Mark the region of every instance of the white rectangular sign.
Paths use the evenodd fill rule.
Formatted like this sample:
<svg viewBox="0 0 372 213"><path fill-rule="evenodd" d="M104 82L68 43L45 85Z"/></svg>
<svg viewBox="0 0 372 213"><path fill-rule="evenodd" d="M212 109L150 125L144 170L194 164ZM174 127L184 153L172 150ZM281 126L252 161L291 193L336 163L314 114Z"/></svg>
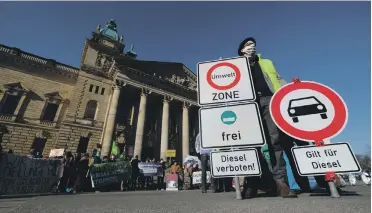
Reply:
<svg viewBox="0 0 372 213"><path fill-rule="evenodd" d="M202 171L195 171L197 172L193 172L192 175L192 184L194 185L203 183L202 182ZM207 171L206 174L206 179L207 183L210 183L211 175L210 171Z"/></svg>
<svg viewBox="0 0 372 213"><path fill-rule="evenodd" d="M202 149L216 148L259 146L265 144L265 137L262 125L259 109L257 103L244 103L240 104L232 104L225 107L217 106L213 106L199 109L199 121L201 145Z"/></svg>
<svg viewBox="0 0 372 213"><path fill-rule="evenodd" d="M200 62L197 66L198 74L197 73L198 83L198 101L199 105L205 105L223 103L243 101L254 101L256 97L253 84L252 77L247 58L245 57L238 57L236 58L232 58L215 61Z"/></svg>
<svg viewBox="0 0 372 213"><path fill-rule="evenodd" d="M323 146L319 147L313 146L301 146L292 148L292 152L296 165L298 171L301 176L319 175L323 175L327 172L345 173L352 172L359 172L360 168L359 164L350 147L348 143L334 143L332 144L327 144Z"/></svg>
<svg viewBox="0 0 372 213"><path fill-rule="evenodd" d="M261 176L261 169L260 164L258 158L258 154L256 149L247 149L245 150L227 151L211 152L211 171L212 177L224 177L245 176Z"/></svg>

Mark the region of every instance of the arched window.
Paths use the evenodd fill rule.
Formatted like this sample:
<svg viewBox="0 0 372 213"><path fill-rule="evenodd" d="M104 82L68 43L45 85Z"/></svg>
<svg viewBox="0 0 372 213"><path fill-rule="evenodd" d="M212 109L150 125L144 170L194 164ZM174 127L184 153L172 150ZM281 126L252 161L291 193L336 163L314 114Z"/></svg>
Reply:
<svg viewBox="0 0 372 213"><path fill-rule="evenodd" d="M93 100L92 100L88 101L88 102L86 106L85 114L84 115L84 119L93 120L95 120L95 118L97 110L98 105L97 101Z"/></svg>

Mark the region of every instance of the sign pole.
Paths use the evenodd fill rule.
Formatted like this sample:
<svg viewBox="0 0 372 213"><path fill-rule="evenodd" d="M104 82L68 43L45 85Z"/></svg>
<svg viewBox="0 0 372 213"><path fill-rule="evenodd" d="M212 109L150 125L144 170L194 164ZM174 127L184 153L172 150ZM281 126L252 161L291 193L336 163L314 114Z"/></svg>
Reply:
<svg viewBox="0 0 372 213"><path fill-rule="evenodd" d="M242 197L240 187L240 183L239 178L236 174L234 178L235 185L236 199L238 200L242 200ZM235 151L233 147L231 147L231 150L232 152Z"/></svg>
<svg viewBox="0 0 372 213"><path fill-rule="evenodd" d="M332 198L340 198L340 196L334 181L337 177L335 173L331 172L327 173L326 174L326 180L328 183L329 188L330 192ZM317 147L318 146L323 146L325 144L329 144L331 143L330 140L323 140L323 143L315 143Z"/></svg>

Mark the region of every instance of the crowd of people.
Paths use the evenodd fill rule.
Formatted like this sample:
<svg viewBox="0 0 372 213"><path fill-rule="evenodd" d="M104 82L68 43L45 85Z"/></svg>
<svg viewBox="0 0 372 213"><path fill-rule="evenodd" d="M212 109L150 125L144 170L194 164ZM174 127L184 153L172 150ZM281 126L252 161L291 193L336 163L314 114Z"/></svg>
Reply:
<svg viewBox="0 0 372 213"><path fill-rule="evenodd" d="M192 181L193 172L200 171L198 164L186 164L168 159L165 162L162 158L158 161L148 158L142 161L138 159L138 156L131 157L116 157L115 155L101 157L99 152L97 149L93 149L92 154L86 153L85 154L77 153L74 155L70 152L66 152L63 158L63 169L61 173L62 174L57 188L58 192L67 193L74 193L94 191L104 191L119 190L124 191L147 190L166 190L166 176L170 173L178 175L178 183L179 189L193 189L194 187ZM94 188L91 183L89 170L93 164L97 164L113 162L117 162L118 161L126 161L130 162L131 168L131 179L121 181L120 183L110 184L104 187L98 188ZM139 165L140 162L149 163L159 163L161 166L162 174L158 174L157 176L145 176Z"/></svg>

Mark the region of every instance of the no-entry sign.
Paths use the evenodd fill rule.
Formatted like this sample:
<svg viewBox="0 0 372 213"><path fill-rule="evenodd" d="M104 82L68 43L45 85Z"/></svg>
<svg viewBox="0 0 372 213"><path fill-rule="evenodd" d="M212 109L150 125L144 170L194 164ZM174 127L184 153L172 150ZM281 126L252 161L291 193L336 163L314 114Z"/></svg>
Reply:
<svg viewBox="0 0 372 213"><path fill-rule="evenodd" d="M237 58L233 58L216 61L211 61L198 63L197 67L198 73L198 102L201 106L205 105L223 103L243 101L253 101L256 99L250 69L248 64L248 60L244 57L239 57Z"/></svg>
<svg viewBox="0 0 372 213"><path fill-rule="evenodd" d="M348 116L348 111L345 103L338 93L323 84L309 81L293 82L286 85L276 92L272 98L270 105L270 112L273 119L276 124L281 130L294 138L306 141L318 141L326 139L331 139L340 133L346 125Z"/></svg>

